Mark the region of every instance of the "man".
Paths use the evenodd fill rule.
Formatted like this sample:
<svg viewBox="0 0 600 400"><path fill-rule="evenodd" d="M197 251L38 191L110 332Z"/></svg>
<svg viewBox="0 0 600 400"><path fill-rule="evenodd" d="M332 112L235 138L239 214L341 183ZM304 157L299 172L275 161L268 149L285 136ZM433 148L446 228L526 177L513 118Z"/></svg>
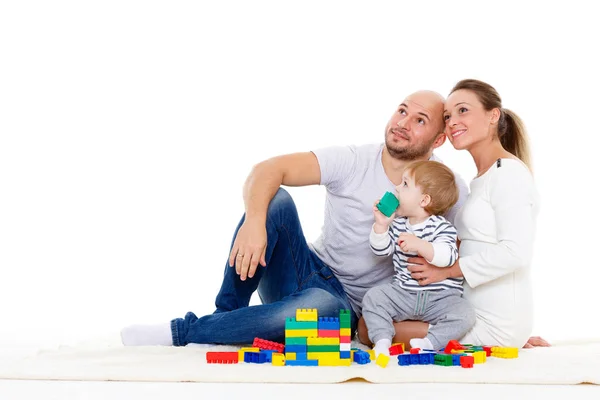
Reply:
<svg viewBox="0 0 600 400"><path fill-rule="evenodd" d="M244 186L245 213L235 233L221 289L216 299L216 312L198 319L193 313L160 325L136 325L125 328L121 334L124 345L168 345L183 346L189 343L243 344L252 342L255 337L277 341L283 341L285 318L294 316L297 308L318 308L320 316L336 316L339 309L351 309L352 332L356 329L361 312L362 298L368 289L390 280L393 274L392 259L374 256L369 245L369 234L373 223L372 204L387 191L394 192L396 185L400 184L404 167L409 161L434 159L433 150L445 142L443 114L444 99L435 92L421 91L410 95L402 102L385 127L385 144L326 148L309 152L284 155L261 162L254 167ZM325 220L321 236L312 244L306 243L293 200L281 186L304 186L318 184L326 186ZM468 189L463 180L457 177L460 194L458 202L446 216L451 222L467 196ZM263 305L248 307L251 295L257 289Z"/></svg>

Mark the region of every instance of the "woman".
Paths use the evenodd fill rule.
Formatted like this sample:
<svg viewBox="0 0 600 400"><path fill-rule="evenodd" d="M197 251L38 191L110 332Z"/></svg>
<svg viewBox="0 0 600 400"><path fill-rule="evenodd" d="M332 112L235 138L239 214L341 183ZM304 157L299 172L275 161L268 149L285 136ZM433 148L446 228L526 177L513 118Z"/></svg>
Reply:
<svg viewBox="0 0 600 400"><path fill-rule="evenodd" d="M465 343L514 347L550 346L546 341L538 337L529 338L532 327L532 306L530 268L538 207L538 197L531 172L527 135L521 120L512 112L502 107L501 98L493 87L483 82L469 79L458 82L447 99L444 115L447 137L456 149L469 151L477 167L477 176L471 183L471 192L465 204L456 216L455 223L460 241L459 260L450 268L435 267L419 259L410 260L419 264L409 268L414 279L425 285L452 277L465 277L464 295L475 308L477 316L475 326L459 341ZM416 321L397 322L394 341L407 343L408 337L423 337L427 334L428 324ZM363 325L359 330L359 338L367 338Z"/></svg>

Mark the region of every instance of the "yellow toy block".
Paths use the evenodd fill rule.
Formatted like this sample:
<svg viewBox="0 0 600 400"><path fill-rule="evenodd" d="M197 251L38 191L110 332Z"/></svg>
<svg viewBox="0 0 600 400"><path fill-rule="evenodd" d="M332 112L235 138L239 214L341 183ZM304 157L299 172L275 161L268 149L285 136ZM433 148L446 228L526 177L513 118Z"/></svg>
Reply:
<svg viewBox="0 0 600 400"><path fill-rule="evenodd" d="M340 331L340 337L350 337L351 335L351 329L349 328L341 328Z"/></svg>
<svg viewBox="0 0 600 400"><path fill-rule="evenodd" d="M296 360L296 353L285 353L285 359L288 360Z"/></svg>
<svg viewBox="0 0 600 400"><path fill-rule="evenodd" d="M244 362L244 353L247 352L260 352L260 349L256 347L243 347L239 350L238 351L238 362Z"/></svg>
<svg viewBox="0 0 600 400"><path fill-rule="evenodd" d="M307 359L310 360L339 360L340 358L340 353L338 352L308 352L307 355Z"/></svg>
<svg viewBox="0 0 600 400"><path fill-rule="evenodd" d="M385 355L385 354L382 353L377 357L376 364L383 368L386 368L390 359L390 357Z"/></svg>
<svg viewBox="0 0 600 400"><path fill-rule="evenodd" d="M337 360L319 359L318 362L318 366L351 366L351 359L340 359L338 358Z"/></svg>
<svg viewBox="0 0 600 400"><path fill-rule="evenodd" d="M492 347L491 350L491 356L502 358L518 358L518 348L498 347Z"/></svg>
<svg viewBox="0 0 600 400"><path fill-rule="evenodd" d="M366 350L367 354L368 352L370 356L370 360L373 361L375 360L375 354L374 350L370 349L371 350Z"/></svg>
<svg viewBox="0 0 600 400"><path fill-rule="evenodd" d="M339 336L338 338L320 337L309 337L307 340L307 345L309 346L313 345L317 346L326 345L339 345L340 343Z"/></svg>
<svg viewBox="0 0 600 400"><path fill-rule="evenodd" d="M318 321L318 316L317 309L297 309L296 314L296 321Z"/></svg>
<svg viewBox="0 0 600 400"><path fill-rule="evenodd" d="M460 349L451 349L451 354L465 353L464 352L464 350Z"/></svg>
<svg viewBox="0 0 600 400"><path fill-rule="evenodd" d="M477 351L472 354L474 359L474 363L477 364L485 363L487 358L486 353L485 351Z"/></svg>
<svg viewBox="0 0 600 400"><path fill-rule="evenodd" d="M284 366L285 364L285 358L284 354L280 353L272 353L272 365L275 366Z"/></svg>
<svg viewBox="0 0 600 400"><path fill-rule="evenodd" d="M285 330L285 337L289 338L294 337L308 337L306 338L318 337L318 329L292 329L290 330Z"/></svg>

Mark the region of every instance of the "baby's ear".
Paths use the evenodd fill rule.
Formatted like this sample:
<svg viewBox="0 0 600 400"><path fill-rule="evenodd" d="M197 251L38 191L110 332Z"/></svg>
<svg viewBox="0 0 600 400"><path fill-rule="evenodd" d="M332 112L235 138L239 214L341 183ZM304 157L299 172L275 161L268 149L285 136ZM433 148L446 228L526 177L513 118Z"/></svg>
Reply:
<svg viewBox="0 0 600 400"><path fill-rule="evenodd" d="M422 197L421 203L421 207L427 207L431 202L431 196L428 194L423 194Z"/></svg>

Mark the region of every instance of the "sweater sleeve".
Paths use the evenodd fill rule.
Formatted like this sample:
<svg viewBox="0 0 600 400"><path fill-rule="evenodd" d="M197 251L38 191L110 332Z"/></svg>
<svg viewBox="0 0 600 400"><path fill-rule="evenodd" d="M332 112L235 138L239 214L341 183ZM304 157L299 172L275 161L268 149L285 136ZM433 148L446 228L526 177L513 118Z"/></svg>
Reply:
<svg viewBox="0 0 600 400"><path fill-rule="evenodd" d="M456 245L457 234L456 229L447 221L443 219L436 229L434 240L432 242L434 253L433 259L428 261L432 264L439 267L447 267L454 264L458 256L457 243Z"/></svg>
<svg viewBox="0 0 600 400"><path fill-rule="evenodd" d="M391 225L387 232L378 234L374 231L374 227L372 227L369 239L370 239L370 246L374 254L380 256L388 256L393 253L394 249L394 243Z"/></svg>
<svg viewBox="0 0 600 400"><path fill-rule="evenodd" d="M494 213L496 228L496 242L488 244L484 251L460 258L459 263L462 272L469 285L473 288L501 277L522 268L529 266L532 256L535 227L536 200L537 196L532 177L527 169L518 162L505 162L493 172L488 184L489 201Z"/></svg>

